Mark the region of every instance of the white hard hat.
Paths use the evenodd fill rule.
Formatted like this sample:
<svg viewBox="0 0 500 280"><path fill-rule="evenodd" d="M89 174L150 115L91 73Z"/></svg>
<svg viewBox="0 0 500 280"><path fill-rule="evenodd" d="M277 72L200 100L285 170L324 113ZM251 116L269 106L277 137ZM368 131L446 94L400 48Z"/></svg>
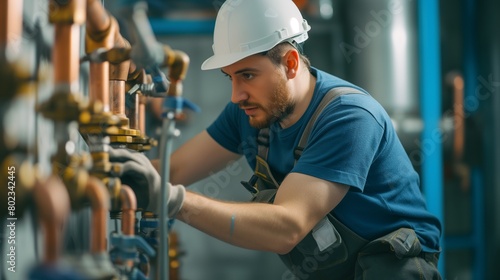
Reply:
<svg viewBox="0 0 500 280"><path fill-rule="evenodd" d="M266 51L272 48L281 42L286 41L294 41L298 43L304 42L308 37L307 32L311 29L307 22L302 16L299 10L292 0L227 0L222 6L219 11L216 20L214 32L214 42L212 47L214 55L209 58L202 64L201 69L206 70L224 67L251 55Z"/></svg>

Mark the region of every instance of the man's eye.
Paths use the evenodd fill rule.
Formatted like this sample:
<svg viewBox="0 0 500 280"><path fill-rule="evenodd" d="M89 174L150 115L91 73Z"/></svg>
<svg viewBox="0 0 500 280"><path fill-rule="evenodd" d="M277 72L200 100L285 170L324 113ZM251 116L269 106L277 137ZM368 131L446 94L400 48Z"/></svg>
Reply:
<svg viewBox="0 0 500 280"><path fill-rule="evenodd" d="M242 75L244 79L249 80L255 77L253 76L255 75L248 73L243 73Z"/></svg>
<svg viewBox="0 0 500 280"><path fill-rule="evenodd" d="M232 77L229 75L224 73L225 76L230 80L232 80Z"/></svg>

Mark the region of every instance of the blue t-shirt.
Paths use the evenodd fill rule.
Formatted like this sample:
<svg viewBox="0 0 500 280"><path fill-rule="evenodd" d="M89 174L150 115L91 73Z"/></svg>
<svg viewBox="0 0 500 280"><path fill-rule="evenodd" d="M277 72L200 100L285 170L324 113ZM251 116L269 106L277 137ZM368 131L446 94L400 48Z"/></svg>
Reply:
<svg viewBox="0 0 500 280"><path fill-rule="evenodd" d="M351 186L348 193L332 212L340 221L363 238L370 240L380 237L401 227L411 228L415 230L426 253L439 251L439 240L441 225L438 219L427 211L425 202L419 188L419 178L394 130L390 117L378 102L368 94L351 94L343 95L329 103L315 122L307 144L296 164L294 158L294 152L304 129L324 95L334 87L348 86L363 90L341 79L312 67L311 72L317 79L312 101L303 115L292 127L282 129L277 122L270 126L270 141L267 161L276 179L280 181L290 172L302 173L329 181ZM250 126L248 116L235 104L229 103L221 114L207 130L213 139L226 149L244 155L251 167L255 169L257 150L256 138L259 130Z"/></svg>

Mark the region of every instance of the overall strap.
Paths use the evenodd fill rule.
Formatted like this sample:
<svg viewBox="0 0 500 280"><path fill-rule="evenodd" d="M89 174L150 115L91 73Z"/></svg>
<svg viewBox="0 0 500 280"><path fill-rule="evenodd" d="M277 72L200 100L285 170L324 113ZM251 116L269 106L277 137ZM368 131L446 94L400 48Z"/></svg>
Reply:
<svg viewBox="0 0 500 280"><path fill-rule="evenodd" d="M322 112L327 105L333 100L339 96L346 94L366 94L361 91L357 89L350 87L335 87L326 93L307 124L302 134L297 147L295 148L294 152L295 164L302 154L303 151L307 144L308 139L313 127L316 120Z"/></svg>
<svg viewBox="0 0 500 280"><path fill-rule="evenodd" d="M257 153L260 157L266 161L267 161L267 158L269 146L269 128L262 128L264 129L260 129L257 138L258 149Z"/></svg>

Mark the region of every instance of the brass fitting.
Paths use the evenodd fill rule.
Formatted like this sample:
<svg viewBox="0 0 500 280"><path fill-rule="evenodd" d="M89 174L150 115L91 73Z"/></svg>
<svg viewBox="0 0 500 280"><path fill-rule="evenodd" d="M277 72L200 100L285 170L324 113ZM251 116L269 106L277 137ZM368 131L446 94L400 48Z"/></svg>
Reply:
<svg viewBox="0 0 500 280"><path fill-rule="evenodd" d="M44 103L40 104L36 111L40 112L45 118L55 121L69 122L78 120L80 116L80 112L82 111L81 103L74 94L69 94L66 92L56 92Z"/></svg>
<svg viewBox="0 0 500 280"><path fill-rule="evenodd" d="M52 158L53 168L52 172L56 175L61 178L63 182L67 189L70 198L72 209L78 209L82 207L82 200L85 195L85 189L88 182L89 175L87 170L91 162L88 162L88 158L75 155L70 155L66 161L61 158Z"/></svg>
<svg viewBox="0 0 500 280"><path fill-rule="evenodd" d="M164 46L164 50L166 55L164 63L169 69L168 77L171 83L167 95L170 96L182 96L182 80L184 80L187 72L190 61L189 56L184 52L177 50L173 50L168 46Z"/></svg>
<svg viewBox="0 0 500 280"><path fill-rule="evenodd" d="M108 173L108 176L104 178L101 179L107 188L110 196L111 205L110 208L112 218L122 218L119 216L121 209L121 200L120 198L122 186L120 179L115 177L110 177ZM116 165L117 164L113 165L112 164L112 169L120 168Z"/></svg>
<svg viewBox="0 0 500 280"><path fill-rule="evenodd" d="M55 24L75 24L82 25L86 20L86 0L49 0L49 13L48 17L50 23Z"/></svg>

